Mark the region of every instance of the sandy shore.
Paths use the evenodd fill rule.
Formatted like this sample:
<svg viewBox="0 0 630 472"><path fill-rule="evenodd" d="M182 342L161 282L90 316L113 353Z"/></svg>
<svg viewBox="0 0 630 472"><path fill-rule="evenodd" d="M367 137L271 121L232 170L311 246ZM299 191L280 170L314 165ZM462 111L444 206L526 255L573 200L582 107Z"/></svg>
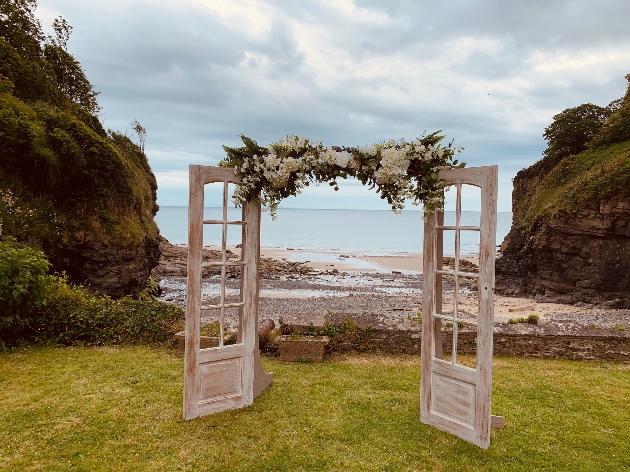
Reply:
<svg viewBox="0 0 630 472"><path fill-rule="evenodd" d="M422 254L414 253L405 253L382 255L367 254L360 252L335 251L285 248L287 249L273 248L261 248L261 257L293 262L305 263L310 267L317 270L331 270L335 269L339 271L368 273L391 272L396 271L409 274L422 272ZM478 263L478 256L462 256L462 258L476 264ZM240 248L229 247L230 251L240 255ZM215 246L206 246L212 250L220 250Z"/></svg>
<svg viewBox="0 0 630 472"><path fill-rule="evenodd" d="M328 270L335 269L348 272L384 272L399 271L407 273L422 273L422 254L398 254L385 256L369 255L357 252L323 251L317 251L297 249L261 249L261 257L267 257L279 260L287 260L293 262L303 262L314 269L321 270Z"/></svg>

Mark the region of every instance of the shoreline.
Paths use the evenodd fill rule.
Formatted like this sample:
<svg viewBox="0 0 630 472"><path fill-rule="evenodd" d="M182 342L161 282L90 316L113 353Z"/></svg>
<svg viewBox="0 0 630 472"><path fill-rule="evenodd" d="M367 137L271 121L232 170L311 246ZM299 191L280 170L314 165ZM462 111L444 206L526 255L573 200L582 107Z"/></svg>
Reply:
<svg viewBox="0 0 630 472"><path fill-rule="evenodd" d="M350 314L367 313L379 314L391 320L413 318L421 310L422 258L421 254L387 255L371 255L358 252L320 251L293 249L261 248L261 270L264 275L260 277L260 318L272 318L277 324L284 317L297 313L309 313L315 317L331 312ZM547 302L527 298L503 296L496 294L494 309L495 326L507 323L510 318L519 318L535 314L543 325L550 323L557 326L560 331L572 326L623 329L630 329L630 311ZM160 299L183 306L185 302L186 246L165 244L158 277L164 291ZM475 311L477 303L476 290L464 287L459 306L462 313ZM204 274L203 282L205 297L218 296L218 279L216 275ZM452 307L452 288L444 286L444 310ZM204 247L204 258L219 259L218 248ZM233 258L240 257L240 248L229 247ZM229 284L232 291L237 290L238 281L236 277ZM526 329L527 325L520 324L518 329Z"/></svg>
<svg viewBox="0 0 630 472"><path fill-rule="evenodd" d="M371 254L359 251L347 251L320 249L283 248L269 248L261 247L260 254L262 258L273 259L279 261L302 263L311 268L318 271L336 270L343 272L376 273L387 273L398 272L406 274L421 274L423 269L423 257L421 253ZM478 265L478 255L460 255L461 259ZM240 258L241 252L240 247L228 246L228 250ZM204 248L213 251L220 251L220 246L204 246ZM178 244L177 247L188 247L183 244ZM453 257L453 255L445 254L445 257Z"/></svg>

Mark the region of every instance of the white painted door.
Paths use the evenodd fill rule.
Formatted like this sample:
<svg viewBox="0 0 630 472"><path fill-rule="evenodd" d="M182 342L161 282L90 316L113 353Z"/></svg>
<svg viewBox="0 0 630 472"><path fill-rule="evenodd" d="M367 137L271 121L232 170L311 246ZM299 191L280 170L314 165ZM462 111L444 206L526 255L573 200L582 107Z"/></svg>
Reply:
<svg viewBox="0 0 630 472"><path fill-rule="evenodd" d="M244 205L241 220L228 220L228 184L237 184L240 178L230 169L190 165L188 261L184 396L184 418L189 419L226 410L248 406L273 381L273 375L263 373L258 348L258 287L260 248L260 203L249 202ZM222 186L222 217L215 220L204 220L204 185L217 183ZM202 267L217 267L220 271L219 294L209 301L202 296ZM220 228L218 239L210 244L220 246L221 260L202 263L204 227ZM202 318L218 321L218 347L200 348L200 330ZM227 239L228 229L235 229L241 233L241 257L237 260L228 256ZM229 312L237 313L238 330L235 344L225 345L226 317ZM240 271L240 289L237 295L226 288L228 274L235 270Z"/></svg>
<svg viewBox="0 0 630 472"><path fill-rule="evenodd" d="M456 194L456 212L445 221L445 214L437 211L425 223L423 269L423 323L421 373L421 421L453 434L486 450L490 443L490 429L493 422L498 426L503 418L491 416L493 314L494 294L494 267L496 246L497 166L484 167L442 170L440 175ZM480 195L481 204L480 213L462 212L462 199L468 198L471 189ZM478 270L474 270L462 253L462 244L469 245L464 252L470 254L470 241L475 241L478 234ZM471 351L471 343L476 345L476 354L462 355L459 351ZM442 262L442 253L453 258L447 267Z"/></svg>

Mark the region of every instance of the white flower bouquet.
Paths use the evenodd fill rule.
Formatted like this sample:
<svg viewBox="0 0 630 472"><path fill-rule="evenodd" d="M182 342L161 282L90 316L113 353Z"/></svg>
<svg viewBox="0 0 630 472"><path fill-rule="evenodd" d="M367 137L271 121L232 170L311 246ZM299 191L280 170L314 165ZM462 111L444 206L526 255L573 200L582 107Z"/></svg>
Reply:
<svg viewBox="0 0 630 472"><path fill-rule="evenodd" d="M241 175L241 180L233 196L233 202L238 206L249 200L258 200L274 217L281 199L299 194L305 186L326 182L338 190L337 178L355 177L364 184L376 189L377 193L391 205L393 211L398 212L404 208L405 199L410 199L415 206L423 203L426 215L443 206L444 192L444 183L437 174L441 169L466 166L464 162L460 163L453 158L463 150L450 143L444 147L439 143L445 138L438 131L408 142L403 139L386 141L369 146L355 147L323 146L322 142L314 142L306 138L291 135L264 148L248 137L240 135L245 147L236 148L224 147L228 157L218 164L222 167L233 168L235 172Z"/></svg>

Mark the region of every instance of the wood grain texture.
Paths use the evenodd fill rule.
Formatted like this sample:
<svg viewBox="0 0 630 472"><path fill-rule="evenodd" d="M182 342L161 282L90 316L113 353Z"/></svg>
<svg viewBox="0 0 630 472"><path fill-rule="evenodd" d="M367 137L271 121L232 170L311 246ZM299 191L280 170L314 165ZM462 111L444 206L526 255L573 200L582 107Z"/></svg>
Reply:
<svg viewBox="0 0 630 472"><path fill-rule="evenodd" d="M199 400L199 385L197 361L197 355L199 348L201 292L201 271L203 236L203 211L204 203L203 178L200 166L190 165L189 170L189 197L188 220L188 246L187 291L185 341L184 376L184 419L190 419L196 417Z"/></svg>
<svg viewBox="0 0 630 472"><path fill-rule="evenodd" d="M213 400L217 398L225 397L238 396L242 395L242 388L243 384L242 379L243 372L242 365L242 357L238 357L204 364L199 364L199 372L201 388L200 395L200 402L204 402L206 399Z"/></svg>
<svg viewBox="0 0 630 472"><path fill-rule="evenodd" d="M437 281L438 271L445 273L442 269L442 249L440 245L444 232L435 228L443 225L443 220L438 221L438 213L431 216L425 224L423 284L423 332L422 337L421 420L442 430L451 433L484 449L489 448L491 423L500 424L500 420L492 420L491 409L492 367L492 332L494 301L494 266L496 246L496 218L498 171L497 166L441 170L440 175L448 185L457 185L456 227L459 227L460 217L461 185L474 185L481 188L481 203L479 269L478 279L479 309L477 320L477 347L476 370L457 365L455 351L450 362L441 360L441 353L436 344L442 333L436 327L436 309L441 300L437 294L438 285ZM459 231L456 229L455 274L459 260L458 241ZM457 324L453 326L453 347L457 345ZM457 312L457 281L455 277L454 308Z"/></svg>
<svg viewBox="0 0 630 472"><path fill-rule="evenodd" d="M190 165L188 271L186 318L184 396L184 419L190 419L195 417L250 405L256 396L273 381L273 375L263 373L258 347L258 308L260 244L260 203L248 201L243 207L243 221L227 221L227 183L238 183L241 178L230 169ZM220 303L216 306L220 311L220 330L223 331L223 314L225 309L233 305L239 307L239 325L237 335L237 344L225 346L220 342L218 347L200 349L201 273L202 266L204 187L208 183L223 183L223 220L207 220L206 224L222 224L222 258L221 262ZM242 225L242 248L241 261L237 264L228 262L225 256L226 244L226 229L228 224ZM226 265L241 266L241 290L239 303L225 304Z"/></svg>
<svg viewBox="0 0 630 472"><path fill-rule="evenodd" d="M478 285L479 305L477 348L478 395L476 408L478 413L476 417L475 428L479 434L479 446L485 448L489 447L490 441L491 417L493 328L496 239L496 214L497 202L498 170L497 166L484 167L484 178L481 195L481 203L479 261L479 281Z"/></svg>
<svg viewBox="0 0 630 472"><path fill-rule="evenodd" d="M243 308L242 333L242 341L245 348L244 358L243 395L244 406L250 405L254 398L254 375L255 363L254 359L255 353L258 349L257 328L258 296L259 289L258 276L258 267L260 255L260 203L250 201L243 205L243 217L246 222L245 231L246 238L243 242L244 256L244 277L243 300L245 304Z"/></svg>
<svg viewBox="0 0 630 472"><path fill-rule="evenodd" d="M428 217L424 224L423 272L422 295L422 309L423 313L421 347L421 371L420 396L420 419L423 423L432 424L430 411L432 386L432 360L434 356L434 317L436 308L435 289L436 285L435 280L437 243L436 238L437 234L435 229L437 217L435 213Z"/></svg>
<svg viewBox="0 0 630 472"><path fill-rule="evenodd" d="M247 292L247 297L251 297L251 305L244 306L244 312L251 317L253 329L255 336L253 355L253 384L252 401L264 391L273 381L273 373L268 374L264 372L260 358L258 326L259 282L260 250L260 220L261 216L260 203L251 201L244 204L243 213L243 219L249 224L244 228L245 236L243 243L245 250L243 255L246 259L246 267L249 268L249 272L241 278L248 284Z"/></svg>
<svg viewBox="0 0 630 472"><path fill-rule="evenodd" d="M205 166L194 166L198 168L201 175L201 179L203 184L213 183L217 182L240 183L240 176L234 172L234 170L230 168L224 168Z"/></svg>

